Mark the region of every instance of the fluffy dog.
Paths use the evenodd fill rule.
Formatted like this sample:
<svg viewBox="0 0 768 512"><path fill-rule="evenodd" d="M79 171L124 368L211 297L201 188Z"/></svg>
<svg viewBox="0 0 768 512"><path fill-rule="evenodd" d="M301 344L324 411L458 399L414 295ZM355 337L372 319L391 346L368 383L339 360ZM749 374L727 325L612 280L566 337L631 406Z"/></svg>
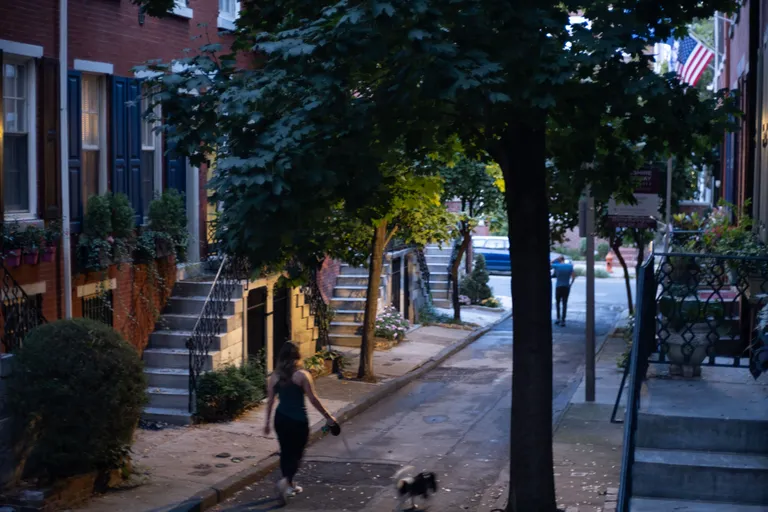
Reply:
<svg viewBox="0 0 768 512"><path fill-rule="evenodd" d="M408 510L416 510L415 498L420 496L425 499L429 498L430 491L434 494L437 490L437 486L436 475L431 472L422 472L410 477L403 477L404 474L415 469L411 466L407 466L398 471L394 476L396 490L398 497L398 504L395 510L397 512ZM405 509L405 503L410 499L411 508Z"/></svg>

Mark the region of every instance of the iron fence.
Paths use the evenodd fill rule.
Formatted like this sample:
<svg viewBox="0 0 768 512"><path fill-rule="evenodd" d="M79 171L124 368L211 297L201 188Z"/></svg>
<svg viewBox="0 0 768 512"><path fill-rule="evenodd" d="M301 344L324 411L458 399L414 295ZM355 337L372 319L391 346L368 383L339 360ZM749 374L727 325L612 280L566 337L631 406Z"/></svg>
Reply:
<svg viewBox="0 0 768 512"><path fill-rule="evenodd" d="M83 318L88 318L105 324L110 326L114 326L113 311L113 290L107 290L102 293L82 298L82 313Z"/></svg>
<svg viewBox="0 0 768 512"><path fill-rule="evenodd" d="M2 263L0 263L0 299L1 303L0 312L2 316L2 335L0 339L0 352L11 353L17 350L22 346L23 340L29 331L47 322L42 313L42 295L28 296Z"/></svg>

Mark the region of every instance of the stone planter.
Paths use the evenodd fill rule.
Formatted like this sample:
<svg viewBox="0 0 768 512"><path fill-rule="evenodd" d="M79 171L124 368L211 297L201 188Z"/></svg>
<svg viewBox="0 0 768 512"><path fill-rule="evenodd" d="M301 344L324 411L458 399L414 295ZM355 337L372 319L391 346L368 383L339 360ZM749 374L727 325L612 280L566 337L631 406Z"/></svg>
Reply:
<svg viewBox="0 0 768 512"><path fill-rule="evenodd" d="M394 340L390 340L386 338L382 337L374 337L373 341L374 343L374 349L384 351L389 350L398 344L401 340L396 339Z"/></svg>
<svg viewBox="0 0 768 512"><path fill-rule="evenodd" d="M707 357L710 345L715 346L710 341L709 336L712 332L706 322L692 325L691 332L684 330L677 332L671 331L668 337L662 344L662 350L670 363L669 371L671 375L680 375L686 377L697 377L701 375L701 364Z"/></svg>
<svg viewBox="0 0 768 512"><path fill-rule="evenodd" d="M23 261L25 265L37 265L39 258L39 251L35 249L29 252L23 253Z"/></svg>

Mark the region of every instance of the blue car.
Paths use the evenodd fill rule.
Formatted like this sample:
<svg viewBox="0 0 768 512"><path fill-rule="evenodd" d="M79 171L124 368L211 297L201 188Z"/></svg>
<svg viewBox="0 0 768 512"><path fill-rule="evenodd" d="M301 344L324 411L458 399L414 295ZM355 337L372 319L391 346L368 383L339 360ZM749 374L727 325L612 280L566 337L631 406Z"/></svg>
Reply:
<svg viewBox="0 0 768 512"><path fill-rule="evenodd" d="M511 272L511 266L509 252L509 242L508 238L501 236L478 236L473 238L472 245L474 255L481 254L485 257L487 269L491 273L498 272L507 273ZM549 263L561 255L557 253L551 252ZM566 257L566 263L572 263L571 259Z"/></svg>

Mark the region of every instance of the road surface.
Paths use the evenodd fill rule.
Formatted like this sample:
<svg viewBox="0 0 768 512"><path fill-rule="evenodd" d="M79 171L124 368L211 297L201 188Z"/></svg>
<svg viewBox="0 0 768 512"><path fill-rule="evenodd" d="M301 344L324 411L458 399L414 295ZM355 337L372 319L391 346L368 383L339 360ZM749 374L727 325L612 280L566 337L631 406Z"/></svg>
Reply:
<svg viewBox="0 0 768 512"><path fill-rule="evenodd" d="M439 492L426 504L432 512L489 511L493 493L489 493L509 459L509 422L511 407L511 385L512 319L504 322L428 374L407 386L343 426L341 437L325 437L309 448L297 481L304 489L304 493L295 498L286 509L298 512L321 511L343 511L390 512L395 508L394 487L391 477L400 467L407 465L438 473ZM566 329L556 329L554 339L554 407L556 416L562 412L579 381L584 358L583 314L575 296L572 320ZM275 499L274 484L278 478L277 471L213 510L219 511L268 511L282 508ZM611 299L600 303L597 313L597 334L602 337L613 324L625 303L613 304ZM624 289L604 281L598 284L599 293L612 297ZM494 282L494 287L504 285Z"/></svg>

